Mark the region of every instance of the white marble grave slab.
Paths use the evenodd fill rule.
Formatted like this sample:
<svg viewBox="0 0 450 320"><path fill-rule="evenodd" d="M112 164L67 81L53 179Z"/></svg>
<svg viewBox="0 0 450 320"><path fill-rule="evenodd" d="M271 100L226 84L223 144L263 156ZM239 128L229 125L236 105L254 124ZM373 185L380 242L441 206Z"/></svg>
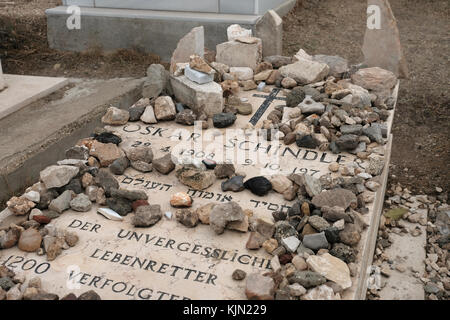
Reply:
<svg viewBox="0 0 450 320"><path fill-rule="evenodd" d="M44 289L62 296L70 292L77 294L93 289L104 299L166 300L171 299L245 299L245 281L233 281L230 275L238 268L248 272L264 272L270 270L270 256L263 250L247 250L245 245L250 234L227 230L221 235L216 235L208 225L201 225L191 229L165 217L151 228L135 228L129 223L133 214L129 214L122 222L109 220L96 212L97 206L87 213L67 211L52 222L55 226L75 231L81 239L76 246L64 251L55 261L47 262L45 256L22 252L15 248L0 251L0 263L31 276L39 275L42 279ZM328 152L298 148L295 144L286 146L278 141L260 141L241 131L227 132L223 129L208 129L201 134L193 127L182 126L171 122L163 122L153 125L137 122L111 128L124 139L121 145L151 145L156 159L170 152L176 156L193 154L198 159L209 158L217 160L228 159L235 163L236 171L245 173L247 178L259 175L266 176L279 173L304 172L318 177L328 171L329 162L336 161L346 163L355 159L349 154L334 155ZM281 195L271 191L266 197L255 196L247 190L238 193L221 191L220 184L223 180L217 180L209 189L201 191L193 190L179 182L174 173L164 175L154 172L143 174L129 167L122 176L116 176L122 188L144 190L148 195L150 204L160 204L162 212L176 212L169 204L170 196L177 192L184 191L192 196L194 209L211 202L220 203L235 201L244 209L251 209L256 217L270 218L274 210L286 210L294 203L284 200ZM353 285L342 294L343 299L364 299L383 200L385 190L392 139L391 134L385 147L386 165L381 179L382 187L375 193L375 201L369 205L369 213L363 216L369 227L363 232L358 247L357 263L359 267L358 274L352 278ZM254 113L264 99L252 96L261 92L241 92L241 98L246 98L254 105ZM243 128L252 116L239 116L234 128ZM281 100L270 104L262 119L279 103L284 104ZM0 214L0 221L10 213L6 211ZM204 141L203 147L196 150L200 141ZM238 150L246 149L241 159ZM207 135L216 136L216 140L209 140ZM260 127L260 119L255 127Z"/></svg>

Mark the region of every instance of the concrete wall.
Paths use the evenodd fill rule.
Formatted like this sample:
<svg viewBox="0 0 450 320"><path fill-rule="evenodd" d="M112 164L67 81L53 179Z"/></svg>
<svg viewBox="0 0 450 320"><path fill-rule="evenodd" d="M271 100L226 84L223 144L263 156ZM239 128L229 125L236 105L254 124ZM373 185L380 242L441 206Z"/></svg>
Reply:
<svg viewBox="0 0 450 320"><path fill-rule="evenodd" d="M128 1L120 0L63 0L63 5L67 6L76 5L88 7L107 8L134 9L173 11L205 12L216 13L249 14L254 14L259 15L264 14L267 10L275 8L289 0L126 0Z"/></svg>
<svg viewBox="0 0 450 320"><path fill-rule="evenodd" d="M46 10L49 46L54 49L80 52L95 48L99 48L105 51L110 51L127 48L135 48L141 51L159 55L165 61L170 61L171 56L179 40L193 28L199 26L205 26L205 46L214 51L217 44L227 41L227 35L226 30L230 24L239 24L244 27L255 31L255 26L261 15L225 14L198 12L168 11L140 10L104 8L81 7L81 28L69 30L66 26L66 22L69 17L66 6L62 6ZM288 13L297 0L270 0L272 4L275 1L283 3L275 10L282 16ZM268 5L268 0L259 0L260 5ZM81 0L64 0L68 2L77 2ZM226 0L232 2L236 0Z"/></svg>

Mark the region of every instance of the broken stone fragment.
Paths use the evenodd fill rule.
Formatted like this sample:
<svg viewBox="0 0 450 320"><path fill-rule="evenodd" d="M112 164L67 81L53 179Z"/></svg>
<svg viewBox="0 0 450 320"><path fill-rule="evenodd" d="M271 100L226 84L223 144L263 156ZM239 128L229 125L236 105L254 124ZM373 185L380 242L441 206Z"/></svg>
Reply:
<svg viewBox="0 0 450 320"><path fill-rule="evenodd" d="M199 219L198 213L189 209L177 209L175 213L176 220L185 226L189 228L192 228L198 225Z"/></svg>
<svg viewBox="0 0 450 320"><path fill-rule="evenodd" d="M14 196L6 203L8 208L12 211L14 215L18 215L18 216L27 214L29 211L37 205L34 202L29 200L24 197L16 197Z"/></svg>
<svg viewBox="0 0 450 320"><path fill-rule="evenodd" d="M323 218L327 219L329 221L334 222L342 219L346 222L352 222L351 218L345 211L342 207L336 206L331 207L327 206L322 206L321 209L323 216Z"/></svg>
<svg viewBox="0 0 450 320"><path fill-rule="evenodd" d="M115 107L109 107L107 110L106 114L103 116L101 120L103 124L112 125L123 125L127 123L129 119L129 112L125 110L119 109Z"/></svg>
<svg viewBox="0 0 450 320"><path fill-rule="evenodd" d="M113 210L109 208L99 208L98 207L97 212L102 215L106 218L110 220L117 221L123 221L123 217Z"/></svg>
<svg viewBox="0 0 450 320"><path fill-rule="evenodd" d="M191 54L190 59L189 67L194 70L200 72L205 73L211 75L215 73L214 69L201 57L197 55L192 55Z"/></svg>
<svg viewBox="0 0 450 320"><path fill-rule="evenodd" d="M225 128L231 126L235 122L237 118L235 114L233 113L218 113L213 115L213 123L214 127L219 128Z"/></svg>
<svg viewBox="0 0 450 320"><path fill-rule="evenodd" d="M245 279L246 275L246 272L240 269L236 269L232 274L232 279L237 281L241 281L241 280Z"/></svg>
<svg viewBox="0 0 450 320"><path fill-rule="evenodd" d="M350 271L346 263L339 259L333 256L328 253L325 253L321 255L312 256L308 257L307 262L308 265L311 270L323 276L329 280L334 282L341 286L344 290L351 287L352 283L350 275Z"/></svg>
<svg viewBox="0 0 450 320"><path fill-rule="evenodd" d="M275 283L272 278L263 276L257 273L252 273L247 276L245 293L249 300L273 300L275 291Z"/></svg>
<svg viewBox="0 0 450 320"><path fill-rule="evenodd" d="M13 225L12 225L10 229L6 232L4 231L0 231L0 248L2 249L6 249L11 248L16 245L19 240L20 237L23 229L17 226Z"/></svg>
<svg viewBox="0 0 450 320"><path fill-rule="evenodd" d="M194 124L197 119L197 117L193 111L189 109L185 109L176 114L175 121L177 123L178 123L191 126L191 125L195 125Z"/></svg>
<svg viewBox="0 0 450 320"><path fill-rule="evenodd" d="M200 169L194 167L186 166L180 166L176 171L176 175L180 182L196 190L203 190L209 187L213 184L216 179L214 173L208 171L204 171Z"/></svg>
<svg viewBox="0 0 450 320"><path fill-rule="evenodd" d="M151 226L155 224L162 218L162 214L161 210L160 205L150 205L146 206L139 206L137 209L135 214L132 219L132 224L136 227L147 227Z"/></svg>
<svg viewBox="0 0 450 320"><path fill-rule="evenodd" d="M387 70L382 69L378 67L374 67L370 68L365 68L359 70L351 76L352 82L357 85L365 89L373 91L377 93L388 92L397 84L397 77L391 72Z"/></svg>
<svg viewBox="0 0 450 320"><path fill-rule="evenodd" d="M248 67L255 70L257 66L262 60L262 40L255 38L250 39L257 39L255 43L243 43L246 42L251 42L249 41L244 41L244 38L239 38L241 41L234 40L223 43L217 45L216 50L216 62L222 63L231 67Z"/></svg>
<svg viewBox="0 0 450 320"><path fill-rule="evenodd" d="M311 58L315 61L321 62L326 64L330 67L329 75L334 77L337 78L342 78L345 73L349 71L349 68L347 60L343 58L338 56L319 55L315 55Z"/></svg>
<svg viewBox="0 0 450 320"><path fill-rule="evenodd" d="M263 196L267 194L271 189L272 191L272 185L270 181L266 178L261 176L257 177L254 177L250 179L247 180L244 184L245 188L249 189L252 193L259 196Z"/></svg>
<svg viewBox="0 0 450 320"><path fill-rule="evenodd" d="M196 211L199 217L200 222L203 224L209 224L210 222L210 215L212 210L215 205L215 203L210 203L198 208Z"/></svg>
<svg viewBox="0 0 450 320"><path fill-rule="evenodd" d="M295 80L297 83L305 85L321 81L328 75L330 69L328 65L323 63L305 59L301 59L293 64L291 64L284 66L279 69L283 77L289 77Z"/></svg>
<svg viewBox="0 0 450 320"><path fill-rule="evenodd" d="M148 124L155 124L158 122L155 116L155 115L153 107L154 106L148 105L145 109L140 118L141 121Z"/></svg>
<svg viewBox="0 0 450 320"><path fill-rule="evenodd" d="M270 177L270 181L272 185L273 190L277 192L282 194L287 190L292 187L293 184L291 180L290 180L284 175L273 175Z"/></svg>
<svg viewBox="0 0 450 320"><path fill-rule="evenodd" d="M171 196L170 203L171 206L177 208L187 207L191 207L192 205L193 200L192 199L189 195L183 192L178 192Z"/></svg>
<svg viewBox="0 0 450 320"><path fill-rule="evenodd" d="M123 156L125 157L121 157L113 161L113 162L109 167L110 170L113 174L118 175L122 175L128 167L129 167L130 163L127 157Z"/></svg>
<svg viewBox="0 0 450 320"><path fill-rule="evenodd" d="M113 163L117 159L125 155L123 151L115 144L111 143L102 143L96 140L92 144L90 151L90 155L95 157L99 159L101 167L107 167Z"/></svg>
<svg viewBox="0 0 450 320"><path fill-rule="evenodd" d="M303 242L302 242L305 247L311 249L311 250L328 249L328 242L324 232L319 232L321 233L308 234L304 235L303 238Z"/></svg>
<svg viewBox="0 0 450 320"><path fill-rule="evenodd" d="M175 105L171 97L167 96L159 96L155 101L154 110L156 119L159 120L171 120L175 119L176 111Z"/></svg>
<svg viewBox="0 0 450 320"><path fill-rule="evenodd" d="M315 272L311 271L295 271L288 279L289 283L292 284L297 283L307 289L310 288L318 286L323 284L326 282L326 278L319 274Z"/></svg>
<svg viewBox="0 0 450 320"><path fill-rule="evenodd" d="M289 77L284 77L282 81L281 82L281 86L286 89L291 89L296 87L297 85L297 83L293 78Z"/></svg>
<svg viewBox="0 0 450 320"><path fill-rule="evenodd" d="M201 57L205 56L204 55L204 50L205 46L204 41L204 30L203 26L199 26L194 28L187 34L178 42L177 47L174 51L171 58L171 62L170 71L172 75L175 71L177 63L188 63L190 60L190 56L195 54Z"/></svg>
<svg viewBox="0 0 450 320"><path fill-rule="evenodd" d="M236 76L237 78L237 80L242 81L253 80L254 74L254 72L252 68L246 67L232 67L229 69L229 73Z"/></svg>
<svg viewBox="0 0 450 320"><path fill-rule="evenodd" d="M344 230L340 231L339 235L341 242L347 245L352 246L358 244L361 238L361 230L354 224L345 224Z"/></svg>
<svg viewBox="0 0 450 320"><path fill-rule="evenodd" d="M62 165L63 166L52 165L40 172L40 179L45 185L46 189L54 188L58 188L63 186L67 184L74 177L78 174L79 168L74 166Z"/></svg>
<svg viewBox="0 0 450 320"><path fill-rule="evenodd" d="M227 29L227 33L228 41L231 41L237 39L235 38L243 37L248 36L246 37L251 37L252 35L252 30L243 28L240 25L236 24L232 24L234 25L230 25Z"/></svg>
<svg viewBox="0 0 450 320"><path fill-rule="evenodd" d="M230 202L222 204L215 205L211 211L209 219L210 225L214 231L218 234L222 234L228 223L238 221L243 221L245 217L241 207L234 201L230 201Z"/></svg>
<svg viewBox="0 0 450 320"><path fill-rule="evenodd" d="M357 206L357 200L355 195L352 191L345 189L334 189L332 190L327 190L322 192L314 197L313 197L312 201L313 205L319 208L325 206L332 207L337 206L342 208L345 210L350 206Z"/></svg>
<svg viewBox="0 0 450 320"><path fill-rule="evenodd" d="M283 66L293 63L292 57L278 55L275 55L271 56L264 56L264 61L268 62L272 65L274 69L278 69L282 67Z"/></svg>
<svg viewBox="0 0 450 320"><path fill-rule="evenodd" d="M226 178L230 178L234 175L235 171L235 168L233 164L218 164L214 169L214 173L217 178L220 179Z"/></svg>
<svg viewBox="0 0 450 320"><path fill-rule="evenodd" d="M83 146L75 146L66 150L65 155L67 159L74 159L87 160L89 156L89 150L87 147Z"/></svg>
<svg viewBox="0 0 450 320"><path fill-rule="evenodd" d="M157 159L154 159L152 163L154 168L160 173L167 175L168 174L175 169L175 165L172 160L171 155L170 153L162 157Z"/></svg>
<svg viewBox="0 0 450 320"><path fill-rule="evenodd" d="M149 199L145 191L139 190L118 189L117 189L112 188L110 193L112 198L113 197L120 198L118 197L124 198L131 201L141 200L145 200Z"/></svg>
<svg viewBox="0 0 450 320"><path fill-rule="evenodd" d="M325 230L330 227L330 224L323 218L319 216L311 216L308 218L308 222L312 227L320 232Z"/></svg>
<svg viewBox="0 0 450 320"><path fill-rule="evenodd" d="M333 244L332 248L329 253L334 256L338 258L346 263L351 263L356 261L356 250L351 247L342 243L337 243Z"/></svg>
<svg viewBox="0 0 450 320"><path fill-rule="evenodd" d="M88 196L84 194L80 193L82 194L78 194L75 198L70 201L70 206L72 210L80 212L86 212L90 210L92 206L92 204Z"/></svg>
<svg viewBox="0 0 450 320"><path fill-rule="evenodd" d="M64 211L70 208L70 201L75 197L75 193L71 190L66 190L59 196L51 201L48 207L49 209L50 210L55 211L61 214Z"/></svg>
<svg viewBox="0 0 450 320"><path fill-rule="evenodd" d="M253 230L250 234L246 244L246 248L250 250L257 250L261 248L264 243L266 239L265 237L258 232L254 231Z"/></svg>
<svg viewBox="0 0 450 320"><path fill-rule="evenodd" d="M333 289L326 285L321 285L309 290L306 294L301 297L301 300L311 300L315 301L320 300L340 300L340 295L338 294L334 294L334 293Z"/></svg>
<svg viewBox="0 0 450 320"><path fill-rule="evenodd" d="M242 176L235 176L230 179L226 181L222 182L221 187L222 191L226 192L227 191L239 192L244 190L245 189L243 179L245 178Z"/></svg>
<svg viewBox="0 0 450 320"><path fill-rule="evenodd" d="M122 216L125 216L132 211L131 201L124 198L118 197L116 198L107 198L106 202L107 206Z"/></svg>

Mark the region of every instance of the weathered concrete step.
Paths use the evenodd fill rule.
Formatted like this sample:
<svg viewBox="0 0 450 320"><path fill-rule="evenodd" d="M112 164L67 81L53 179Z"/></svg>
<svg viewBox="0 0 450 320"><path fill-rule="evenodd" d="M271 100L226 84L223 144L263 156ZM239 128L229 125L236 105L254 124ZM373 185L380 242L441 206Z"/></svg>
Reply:
<svg viewBox="0 0 450 320"><path fill-rule="evenodd" d="M168 62L179 40L195 27L204 26L205 30L205 46L214 51L217 44L227 41L227 27L232 24L239 24L245 28L254 30L260 15L232 14L200 12L168 11L136 10L126 9L81 7L81 29L68 30L66 23L70 15L67 11L67 5L46 10L48 39L50 47L58 50L83 51L95 48L100 48L106 51L127 48L134 48L159 55L164 60ZM296 1L289 1L275 9L281 17L286 14Z"/></svg>
<svg viewBox="0 0 450 320"><path fill-rule="evenodd" d="M119 108L127 108L135 102L141 94L142 79L123 79L99 80L90 80L70 79L71 88L66 87L45 98L39 100L0 120L0 135L2 139L0 146L0 205L4 203L10 196L38 180L39 172L47 166L59 160L64 159L65 150L73 145L81 138L88 136L94 128L101 125L101 118L109 106L113 105Z"/></svg>

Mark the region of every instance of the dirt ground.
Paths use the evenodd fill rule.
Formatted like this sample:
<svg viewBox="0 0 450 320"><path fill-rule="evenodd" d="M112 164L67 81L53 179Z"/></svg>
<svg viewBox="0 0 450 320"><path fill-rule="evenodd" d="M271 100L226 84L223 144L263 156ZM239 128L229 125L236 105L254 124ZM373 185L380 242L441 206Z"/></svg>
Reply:
<svg viewBox="0 0 450 320"><path fill-rule="evenodd" d="M449 42L449 0L391 0L391 7L397 19L404 51L410 72L409 78L401 81L399 97L393 130L394 139L389 183L394 184L398 182L415 193L436 194L435 187L442 187L447 193L450 188L450 137L449 67L448 62ZM47 47L45 9L60 5L61 0L15 0L13 5L0 5L0 55L5 73L20 74L93 78L142 77L150 63L160 63L159 57L134 50L121 50L113 54L104 55L97 51L82 53L60 52ZM348 59L350 63L362 62L361 48L363 41L366 17L367 0L299 0L297 5L284 20L284 54L292 55L302 48L309 54L320 54L339 55Z"/></svg>

